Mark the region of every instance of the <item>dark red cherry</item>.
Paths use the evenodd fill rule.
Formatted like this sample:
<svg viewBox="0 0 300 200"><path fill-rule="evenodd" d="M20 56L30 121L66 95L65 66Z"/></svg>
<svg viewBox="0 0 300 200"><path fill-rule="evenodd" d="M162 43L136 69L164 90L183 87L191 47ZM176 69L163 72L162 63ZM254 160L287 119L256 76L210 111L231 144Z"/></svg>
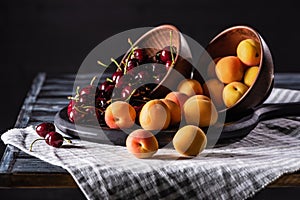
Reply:
<svg viewBox="0 0 300 200"><path fill-rule="evenodd" d="M109 104L106 98L104 97L99 97L101 96L97 97L95 100L96 106L96 108L101 108L105 109Z"/></svg>
<svg viewBox="0 0 300 200"><path fill-rule="evenodd" d="M115 83L117 83L119 80L124 74L122 71L117 71L113 73L112 77L112 81Z"/></svg>
<svg viewBox="0 0 300 200"><path fill-rule="evenodd" d="M61 147L63 143L64 139L62 135L57 132L53 131L51 132L49 132L45 137L45 142L49 145L55 147Z"/></svg>
<svg viewBox="0 0 300 200"><path fill-rule="evenodd" d="M170 60L168 60L165 65L166 67L167 72L171 67L173 62Z"/></svg>
<svg viewBox="0 0 300 200"><path fill-rule="evenodd" d="M144 49L135 49L131 57L132 58L137 59L139 63L142 63L145 59L146 61L147 57Z"/></svg>
<svg viewBox="0 0 300 200"><path fill-rule="evenodd" d="M163 50L161 51L159 59L164 63L166 63L168 61L172 61L171 51L170 53L170 51L165 49L166 50Z"/></svg>
<svg viewBox="0 0 300 200"><path fill-rule="evenodd" d="M134 78L135 82L136 81L144 80L142 81L148 83L151 82L150 78L149 80L150 76L149 72L145 71L141 71L137 73L136 74Z"/></svg>
<svg viewBox="0 0 300 200"><path fill-rule="evenodd" d="M131 59L129 61L128 59L127 65L127 69L126 67L127 72L138 66L138 60L136 59Z"/></svg>
<svg viewBox="0 0 300 200"><path fill-rule="evenodd" d="M97 91L97 87L96 87L92 85L89 85L85 87L80 90L79 95L87 94L88 95L92 95L93 92L95 94Z"/></svg>
<svg viewBox="0 0 300 200"><path fill-rule="evenodd" d="M80 95L78 101L80 104L85 105L91 105L92 104L92 100L93 100L92 96L87 94L82 94L84 95Z"/></svg>
<svg viewBox="0 0 300 200"><path fill-rule="evenodd" d="M127 99L131 94L133 91L132 87L128 85L124 87L121 92L121 96L123 99Z"/></svg>
<svg viewBox="0 0 300 200"><path fill-rule="evenodd" d="M69 117L70 113L73 109L76 103L76 101L72 99L69 101L69 103L67 109L67 113Z"/></svg>
<svg viewBox="0 0 300 200"><path fill-rule="evenodd" d="M36 131L38 135L44 138L49 132L55 131L55 127L53 123L45 122L43 123L42 123L36 126Z"/></svg>

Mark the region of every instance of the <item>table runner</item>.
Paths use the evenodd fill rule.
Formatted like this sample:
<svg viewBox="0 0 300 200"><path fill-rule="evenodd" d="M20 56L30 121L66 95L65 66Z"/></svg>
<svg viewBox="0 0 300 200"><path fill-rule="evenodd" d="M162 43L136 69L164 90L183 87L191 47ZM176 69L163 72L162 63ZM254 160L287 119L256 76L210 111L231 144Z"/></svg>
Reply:
<svg viewBox="0 0 300 200"><path fill-rule="evenodd" d="M138 159L129 153L125 147L100 144L74 139L72 145L65 145L61 148L54 148L43 142L36 143L31 153L28 149L32 141L38 137L32 126L26 128L9 130L0 137L5 143L13 145L25 152L52 164L60 166L67 170L72 176L84 194L87 199L213 199L245 199L250 197L280 176L285 173L293 172L300 169L300 117L286 117L263 121L241 141L223 147L208 149L193 159L183 159L172 149L160 149L152 159ZM266 103L300 102L300 91L274 88Z"/></svg>

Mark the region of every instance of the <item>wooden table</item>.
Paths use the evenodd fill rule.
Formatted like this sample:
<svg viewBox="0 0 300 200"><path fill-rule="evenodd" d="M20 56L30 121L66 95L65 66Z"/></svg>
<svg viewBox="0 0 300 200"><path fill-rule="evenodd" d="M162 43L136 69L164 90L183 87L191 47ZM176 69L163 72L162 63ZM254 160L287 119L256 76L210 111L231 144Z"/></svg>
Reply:
<svg viewBox="0 0 300 200"><path fill-rule="evenodd" d="M50 164L29 155L8 144L2 158L0 165L0 198L5 197L10 197L10 199L42 199L83 199L85 198L72 178L67 171L59 167ZM25 100L18 117L15 127L25 127L29 125L35 125L43 121L53 121L54 116L57 112L68 104L67 96L70 96L73 88L73 83L75 75L68 74L64 75L50 76L40 72L33 81L32 86ZM286 198L286 194L300 196L300 171L293 173L284 175L269 185L263 190L255 195L253 199L263 199L267 198L278 199ZM275 74L275 87L284 88L288 88L300 90L300 74ZM81 77L83 81L86 77Z"/></svg>

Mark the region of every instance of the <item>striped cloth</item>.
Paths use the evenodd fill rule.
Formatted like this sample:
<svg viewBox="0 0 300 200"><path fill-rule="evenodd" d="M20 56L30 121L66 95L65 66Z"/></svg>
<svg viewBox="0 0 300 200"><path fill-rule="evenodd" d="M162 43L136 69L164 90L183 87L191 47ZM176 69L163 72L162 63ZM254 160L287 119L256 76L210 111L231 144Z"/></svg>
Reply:
<svg viewBox="0 0 300 200"><path fill-rule="evenodd" d="M72 145L65 145L61 148L53 148L42 142L36 143L32 153L28 151L31 142L38 137L32 126L22 129L12 129L3 134L1 138L5 144L11 144L25 152L49 163L63 167L70 173L86 197L91 200L98 199L245 199L252 196L267 185L285 173L292 172L300 169L300 117L293 117L279 118L261 122L250 134L240 141L226 146L216 148L206 149L198 156L192 159L181 159L174 149L160 149L152 159L138 159L129 153L125 147L93 143L74 139ZM266 103L300 102L300 91L281 89L274 88Z"/></svg>

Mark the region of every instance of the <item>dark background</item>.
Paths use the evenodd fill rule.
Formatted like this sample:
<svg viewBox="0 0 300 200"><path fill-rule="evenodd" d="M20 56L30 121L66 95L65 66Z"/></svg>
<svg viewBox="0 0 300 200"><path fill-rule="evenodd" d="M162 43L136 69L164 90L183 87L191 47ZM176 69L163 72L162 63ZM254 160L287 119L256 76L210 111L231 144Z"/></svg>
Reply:
<svg viewBox="0 0 300 200"><path fill-rule="evenodd" d="M1 108L0 129L1 133L14 126L19 110L28 91L32 80L38 72L45 72L54 74L61 73L76 73L85 56L98 44L107 38L122 31L138 27L155 26L166 23L174 24L184 33L193 38L205 47L216 34L229 27L236 25L248 25L256 29L263 37L271 49L275 65L275 72L300 72L299 57L300 37L298 8L295 1L290 0L265 2L253 0L249 1L201 0L196 1L186 0L182 1L166 0L160 2L147 0L135 1L111 1L89 0L1 0L0 5L0 58Z"/></svg>

